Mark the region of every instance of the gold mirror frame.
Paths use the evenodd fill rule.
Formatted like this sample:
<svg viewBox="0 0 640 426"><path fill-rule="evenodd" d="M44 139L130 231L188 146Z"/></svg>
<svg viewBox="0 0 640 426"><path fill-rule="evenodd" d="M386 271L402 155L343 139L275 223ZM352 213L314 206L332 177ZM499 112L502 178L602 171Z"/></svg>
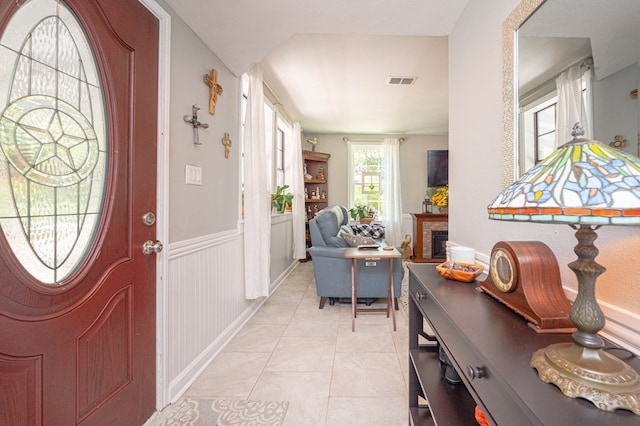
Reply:
<svg viewBox="0 0 640 426"><path fill-rule="evenodd" d="M503 160L502 167L502 185L505 189L516 180L516 162L517 138L515 134L516 122L517 89L515 85L517 81L517 72L515 59L517 54L514 48L518 29L527 19L545 0L522 0L519 4L504 21L502 30L503 50L503 133L502 156Z"/></svg>

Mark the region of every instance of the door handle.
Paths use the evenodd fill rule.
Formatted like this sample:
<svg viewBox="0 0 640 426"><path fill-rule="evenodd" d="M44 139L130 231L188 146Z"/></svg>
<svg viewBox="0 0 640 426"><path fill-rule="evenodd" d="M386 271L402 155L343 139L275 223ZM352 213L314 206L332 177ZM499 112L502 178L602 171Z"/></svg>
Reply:
<svg viewBox="0 0 640 426"><path fill-rule="evenodd" d="M156 241L148 240L143 245L143 246L142 250L144 255L149 255L155 253L159 253L164 249L163 245L160 241Z"/></svg>

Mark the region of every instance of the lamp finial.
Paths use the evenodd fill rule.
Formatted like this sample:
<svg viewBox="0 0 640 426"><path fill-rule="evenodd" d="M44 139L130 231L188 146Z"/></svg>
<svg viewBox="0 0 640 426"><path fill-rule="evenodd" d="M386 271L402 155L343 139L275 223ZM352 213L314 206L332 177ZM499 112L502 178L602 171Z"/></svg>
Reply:
<svg viewBox="0 0 640 426"><path fill-rule="evenodd" d="M571 135L575 138L581 137L584 136L584 129L580 122L576 122L572 128L572 131Z"/></svg>

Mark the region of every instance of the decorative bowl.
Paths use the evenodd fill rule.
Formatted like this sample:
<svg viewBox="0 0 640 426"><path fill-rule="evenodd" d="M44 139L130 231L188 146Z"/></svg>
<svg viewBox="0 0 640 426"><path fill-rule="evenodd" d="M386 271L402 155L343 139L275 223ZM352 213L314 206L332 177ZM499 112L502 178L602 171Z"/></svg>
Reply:
<svg viewBox="0 0 640 426"><path fill-rule="evenodd" d="M436 266L437 270L444 278L468 283L474 281L477 276L483 271L484 267L483 265L473 263L457 262L447 261Z"/></svg>

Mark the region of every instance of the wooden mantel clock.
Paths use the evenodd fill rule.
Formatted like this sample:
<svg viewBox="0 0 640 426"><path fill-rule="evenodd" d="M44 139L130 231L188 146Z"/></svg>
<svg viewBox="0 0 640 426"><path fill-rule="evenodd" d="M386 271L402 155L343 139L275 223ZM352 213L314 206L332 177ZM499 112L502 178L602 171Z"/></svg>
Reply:
<svg viewBox="0 0 640 426"><path fill-rule="evenodd" d="M559 267L555 256L548 246L538 241L500 241L494 245L491 252L489 273L487 279L479 284L480 291L485 292L528 320L533 328L540 333L574 332L576 328L569 318L570 304L564 293L562 287Z"/></svg>

